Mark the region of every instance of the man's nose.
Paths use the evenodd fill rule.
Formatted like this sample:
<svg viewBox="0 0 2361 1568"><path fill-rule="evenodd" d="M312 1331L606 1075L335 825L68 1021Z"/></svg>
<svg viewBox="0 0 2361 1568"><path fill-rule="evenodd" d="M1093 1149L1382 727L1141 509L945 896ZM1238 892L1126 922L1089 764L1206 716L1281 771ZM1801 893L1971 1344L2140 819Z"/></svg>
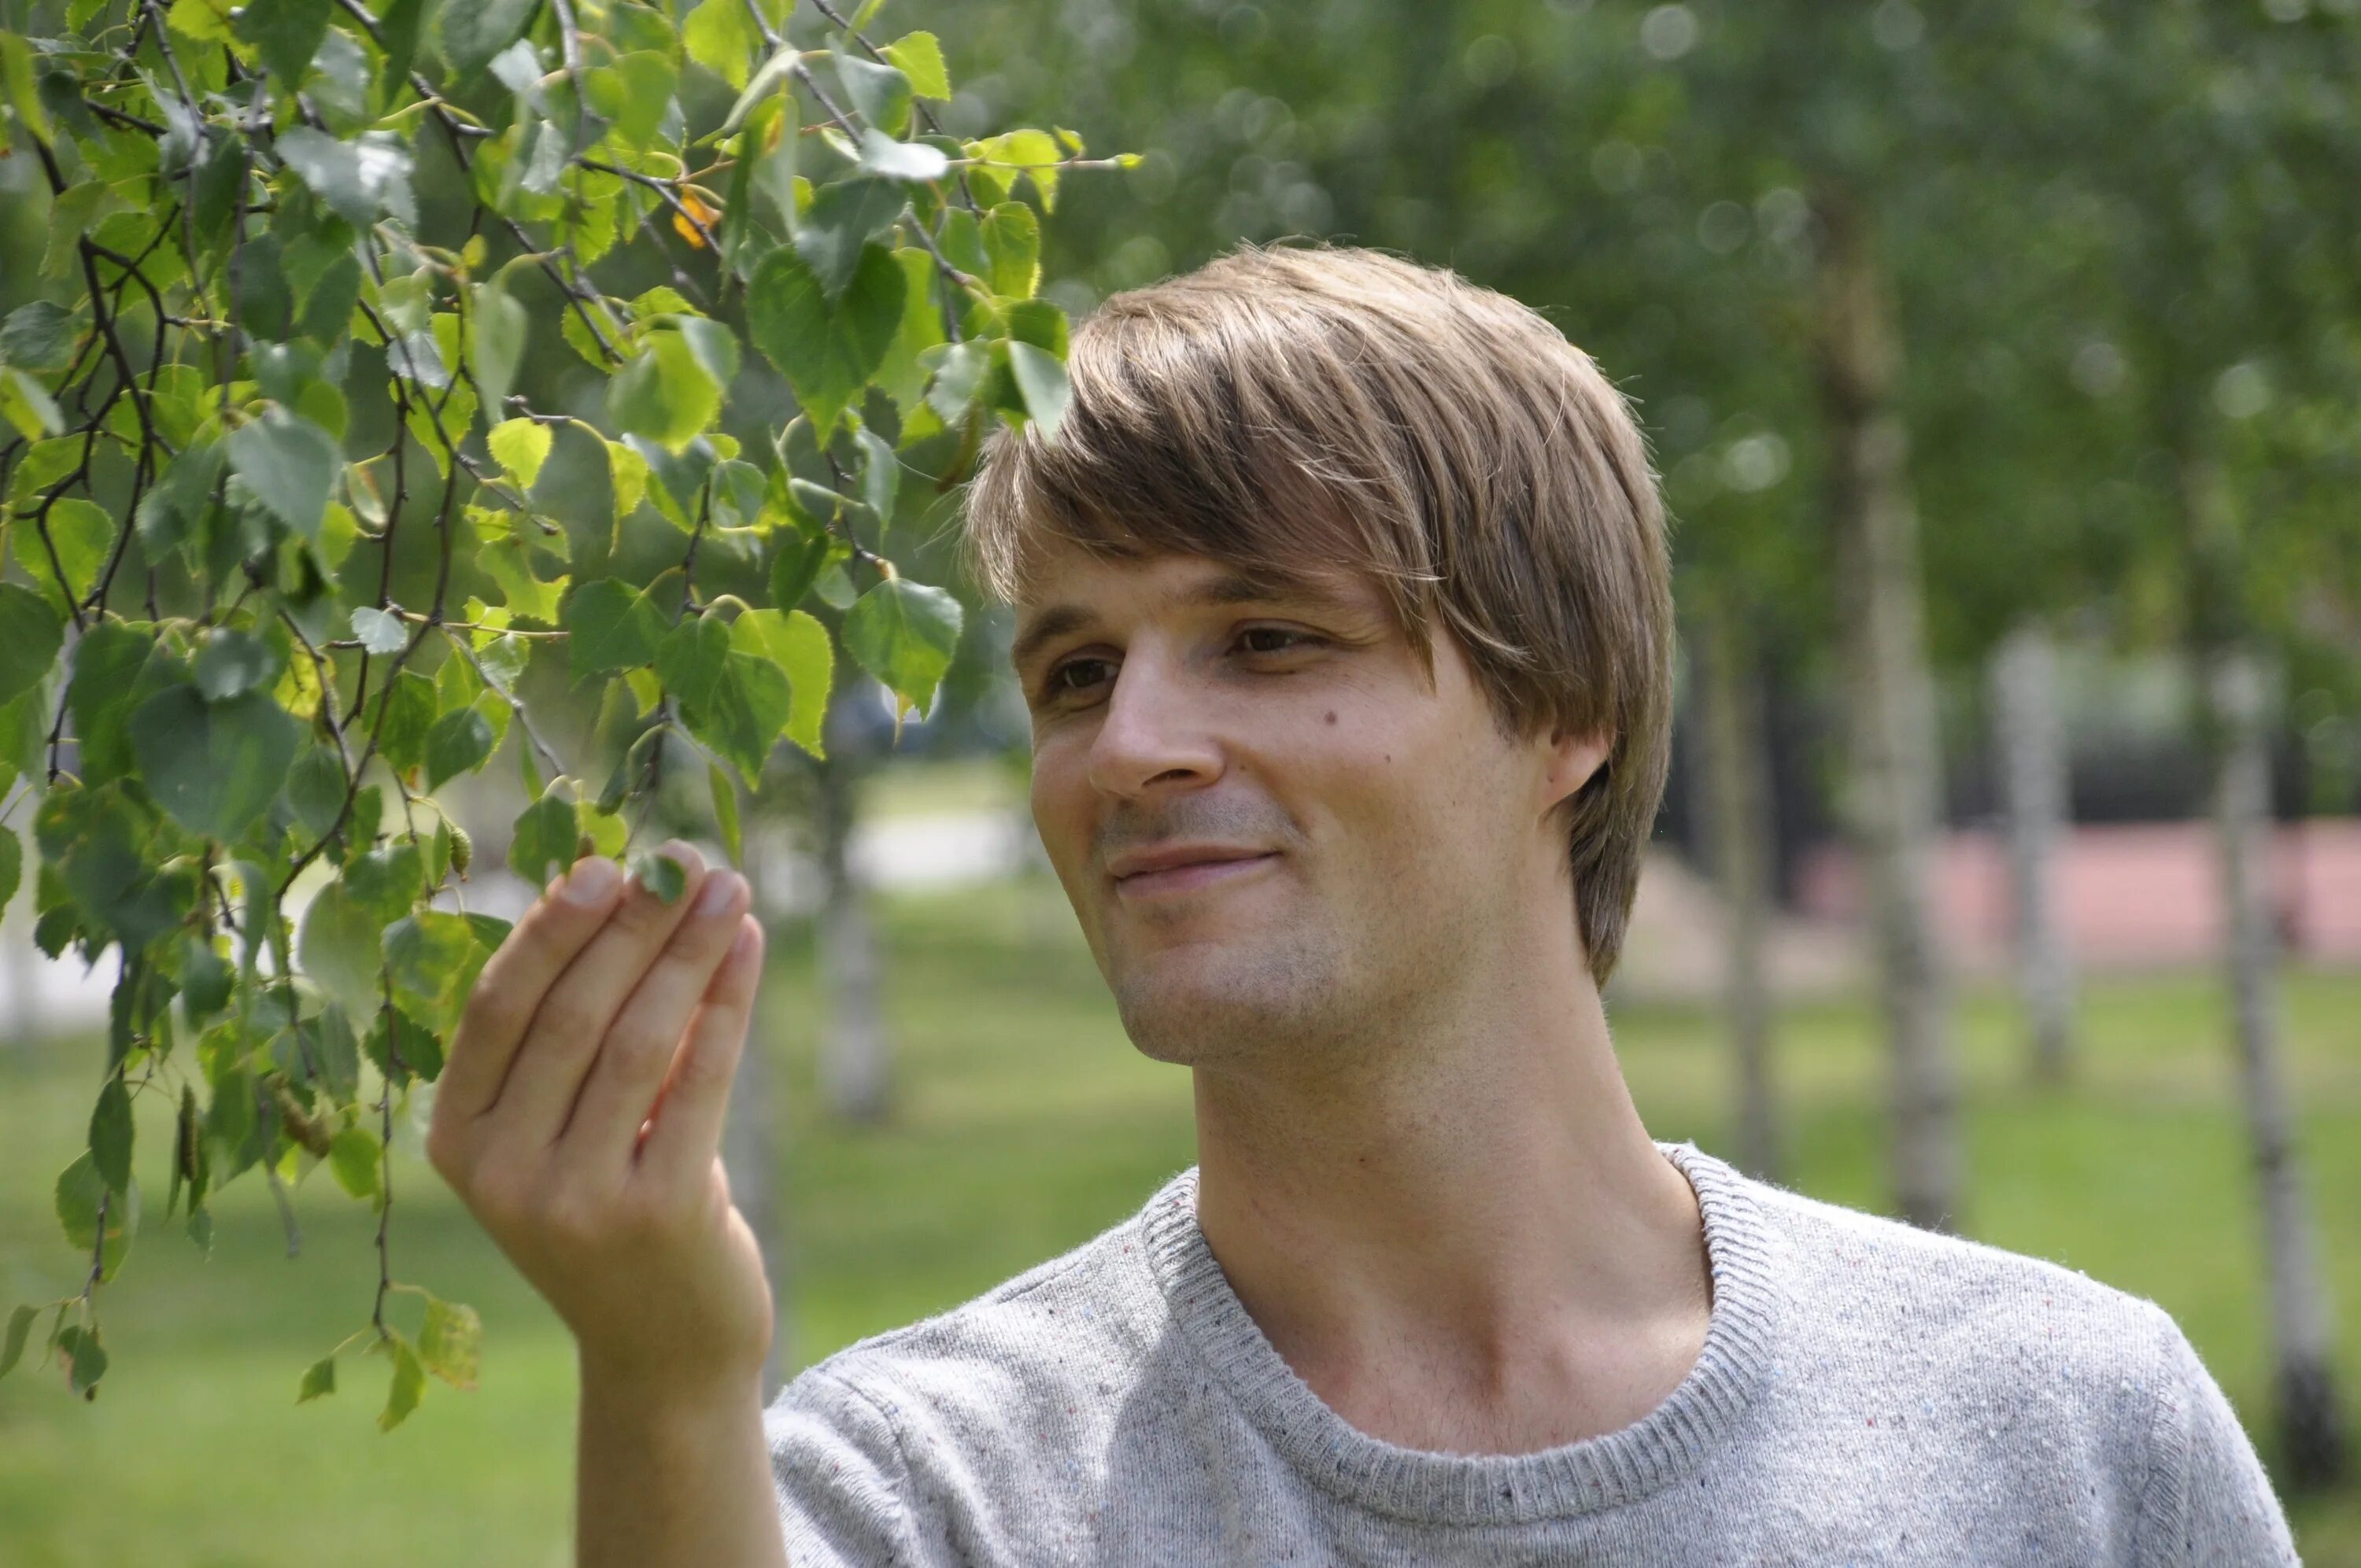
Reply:
<svg viewBox="0 0 2361 1568"><path fill-rule="evenodd" d="M1090 782L1101 792L1125 797L1138 797L1166 790L1202 785L1219 776L1222 754L1212 725L1206 693L1171 652L1136 645L1125 657L1113 682L1091 750Z"/></svg>

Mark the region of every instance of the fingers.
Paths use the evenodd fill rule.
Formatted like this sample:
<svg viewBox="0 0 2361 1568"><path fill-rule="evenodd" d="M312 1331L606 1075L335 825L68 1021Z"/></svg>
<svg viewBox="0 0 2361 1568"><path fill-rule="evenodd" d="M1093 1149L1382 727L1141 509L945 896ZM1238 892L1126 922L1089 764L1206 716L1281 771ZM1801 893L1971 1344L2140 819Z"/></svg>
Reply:
<svg viewBox="0 0 2361 1568"><path fill-rule="evenodd" d="M568 1120L557 1133L566 1160L578 1168L620 1179L697 1007L739 933L749 901L745 880L724 868L708 873L685 917L610 1023Z"/></svg>
<svg viewBox="0 0 2361 1568"><path fill-rule="evenodd" d="M555 881L484 966L468 996L437 1090L435 1118L438 1124L448 1115L456 1127L482 1113L493 1102L533 1020L553 983L601 927L625 881L620 867L603 857L586 857Z"/></svg>
<svg viewBox="0 0 2361 1568"><path fill-rule="evenodd" d="M490 1113L500 1121L500 1137L525 1148L543 1149L554 1143L617 1014L696 901L706 877L703 860L691 846L675 839L660 851L678 861L686 874L685 893L669 905L634 877L605 924L566 967L537 1009Z"/></svg>
<svg viewBox="0 0 2361 1568"><path fill-rule="evenodd" d="M710 981L690 1025L687 1037L665 1083L653 1123L640 1146L640 1175L644 1179L671 1185L704 1179L719 1146L730 1088L748 1032L762 970L764 941L761 924L751 916L740 916L734 940Z"/></svg>

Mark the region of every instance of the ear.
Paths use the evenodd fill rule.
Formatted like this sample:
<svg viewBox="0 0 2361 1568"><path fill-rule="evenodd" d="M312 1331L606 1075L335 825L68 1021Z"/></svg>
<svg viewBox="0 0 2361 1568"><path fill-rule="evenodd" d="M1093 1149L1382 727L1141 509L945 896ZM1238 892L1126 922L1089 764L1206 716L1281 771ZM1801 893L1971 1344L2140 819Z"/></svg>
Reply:
<svg viewBox="0 0 2361 1568"><path fill-rule="evenodd" d="M1561 807L1594 778L1606 764L1613 750L1616 738L1610 730L1589 734L1554 733L1550 740L1543 782L1544 814Z"/></svg>

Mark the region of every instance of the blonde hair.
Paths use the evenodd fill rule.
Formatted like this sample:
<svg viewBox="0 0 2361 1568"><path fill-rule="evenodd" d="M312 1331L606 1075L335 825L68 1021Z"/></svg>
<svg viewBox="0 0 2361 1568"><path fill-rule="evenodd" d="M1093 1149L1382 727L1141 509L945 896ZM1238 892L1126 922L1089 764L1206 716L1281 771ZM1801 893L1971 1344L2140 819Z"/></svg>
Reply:
<svg viewBox="0 0 2361 1568"><path fill-rule="evenodd" d="M1673 620L1664 516L1644 442L1624 398L1585 353L1532 308L1454 275L1362 247L1246 246L1186 275L1111 296L1074 328L1067 367L1073 400L1053 439L1001 426L988 438L967 501L967 563L978 580L1005 602L1020 598L1039 536L1096 550L1198 554L1281 578L1343 565L1372 576L1430 674L1436 621L1458 638L1503 734L1612 736L1607 762L1572 798L1565 817L1577 923L1594 979L1603 984L1619 955L1669 758Z"/></svg>

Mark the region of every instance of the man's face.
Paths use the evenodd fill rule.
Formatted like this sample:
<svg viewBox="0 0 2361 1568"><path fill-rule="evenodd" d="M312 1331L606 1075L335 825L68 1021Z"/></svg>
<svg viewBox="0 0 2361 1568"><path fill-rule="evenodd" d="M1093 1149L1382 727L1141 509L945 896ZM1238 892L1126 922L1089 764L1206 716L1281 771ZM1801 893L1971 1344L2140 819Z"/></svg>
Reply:
<svg viewBox="0 0 2361 1568"><path fill-rule="evenodd" d="M1546 821L1551 746L1502 737L1454 638L1437 634L1432 683L1373 582L1342 576L1273 587L1202 556L1160 555L1111 562L1062 544L1042 559L1033 591L1018 607L1015 666L1034 721L1033 811L1040 835L1135 1043L1152 1058L1197 1064L1262 1061L1282 1043L1298 1061L1406 1025L1480 974L1489 936L1512 921L1573 918L1563 891L1564 840Z"/></svg>

